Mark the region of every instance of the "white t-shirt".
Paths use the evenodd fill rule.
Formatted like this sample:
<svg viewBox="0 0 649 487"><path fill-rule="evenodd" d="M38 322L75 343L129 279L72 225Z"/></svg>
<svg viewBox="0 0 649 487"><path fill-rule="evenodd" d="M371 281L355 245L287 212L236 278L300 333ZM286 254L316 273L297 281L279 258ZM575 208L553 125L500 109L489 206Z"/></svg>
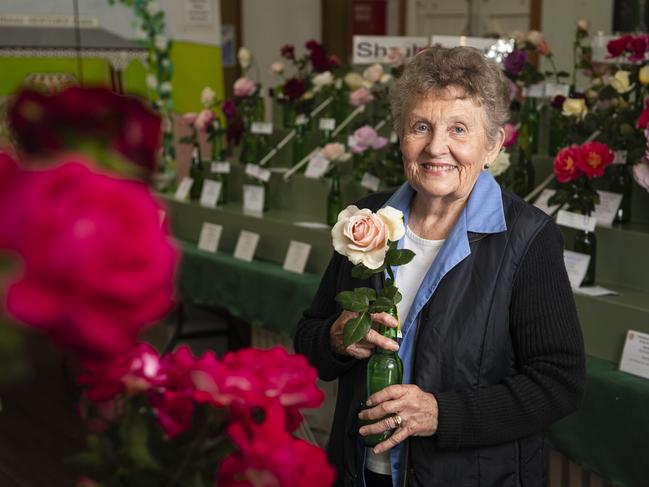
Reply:
<svg viewBox="0 0 649 487"><path fill-rule="evenodd" d="M430 240L421 238L412 232L407 226L402 248L411 250L416 254L411 262L398 268L396 275L396 285L402 295L402 300L397 304L399 320L403 323L407 317L413 302L421 284L443 245L446 240ZM366 468L373 472L385 475L391 475L390 456L390 451L378 455L374 454L371 448L366 448Z"/></svg>

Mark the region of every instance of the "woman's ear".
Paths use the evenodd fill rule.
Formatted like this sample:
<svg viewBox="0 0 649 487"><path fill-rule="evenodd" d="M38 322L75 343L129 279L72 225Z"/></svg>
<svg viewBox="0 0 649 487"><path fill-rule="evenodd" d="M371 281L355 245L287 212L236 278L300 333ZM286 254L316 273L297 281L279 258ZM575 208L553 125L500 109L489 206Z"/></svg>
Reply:
<svg viewBox="0 0 649 487"><path fill-rule="evenodd" d="M492 146L488 150L487 160L490 164L496 159L501 150L505 140L506 135L503 127L499 127L498 131Z"/></svg>

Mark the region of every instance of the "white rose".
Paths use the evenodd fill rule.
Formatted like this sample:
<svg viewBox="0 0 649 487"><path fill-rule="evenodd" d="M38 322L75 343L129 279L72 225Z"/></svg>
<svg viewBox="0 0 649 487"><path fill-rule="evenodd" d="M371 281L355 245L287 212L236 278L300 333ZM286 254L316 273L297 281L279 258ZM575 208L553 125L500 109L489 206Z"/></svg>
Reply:
<svg viewBox="0 0 649 487"><path fill-rule="evenodd" d="M155 44L156 48L160 51L165 51L168 45L168 40L165 36L161 35L159 35L155 37Z"/></svg>
<svg viewBox="0 0 649 487"><path fill-rule="evenodd" d="M280 62L281 61L276 61L271 64L270 68L273 73L278 74L278 75L283 73L285 68L284 63Z"/></svg>
<svg viewBox="0 0 649 487"><path fill-rule="evenodd" d="M161 92L170 93L172 90L172 86L171 82L167 81L167 82L162 83L160 87L161 91Z"/></svg>
<svg viewBox="0 0 649 487"><path fill-rule="evenodd" d="M354 72L349 72L344 78L344 82L352 92L359 88L363 86L364 80L362 76L358 73Z"/></svg>
<svg viewBox="0 0 649 487"><path fill-rule="evenodd" d="M312 78L312 82L315 88L315 91L319 91L322 87L334 84L334 77L330 71L326 71L316 75Z"/></svg>
<svg viewBox="0 0 649 487"><path fill-rule="evenodd" d="M631 84L629 76L630 72L622 70L618 70L613 77L609 80L609 84L620 94L624 94L630 91L634 88L635 84Z"/></svg>
<svg viewBox="0 0 649 487"><path fill-rule="evenodd" d="M401 211L389 206L388 206L378 210L377 214L384 222L388 230L388 241L397 241L401 239L405 233L405 228L403 218L403 214Z"/></svg>
<svg viewBox="0 0 649 487"><path fill-rule="evenodd" d="M527 35L527 41L534 45L538 47L544 40L544 37L542 33L537 30L530 30Z"/></svg>
<svg viewBox="0 0 649 487"><path fill-rule="evenodd" d="M583 31L588 32L590 28L590 22L588 19L582 18L583 19L579 19L576 23L576 25L578 29Z"/></svg>
<svg viewBox="0 0 649 487"><path fill-rule="evenodd" d="M489 171L494 177L498 176L502 174L509 168L510 164L510 154L503 150L498 155L495 160L491 163L489 167Z"/></svg>
<svg viewBox="0 0 649 487"><path fill-rule="evenodd" d="M391 74L387 73L383 75L382 76L380 79L380 83L386 85L384 84L388 84L391 80L392 82L393 77Z"/></svg>
<svg viewBox="0 0 649 487"><path fill-rule="evenodd" d="M216 92L209 87L205 87L202 91L201 94L201 103L205 108L209 108L210 107L214 104Z"/></svg>
<svg viewBox="0 0 649 487"><path fill-rule="evenodd" d="M364 70L363 74L363 78L369 82L374 83L379 82L384 73L384 70L381 64L376 63L370 66Z"/></svg>
<svg viewBox="0 0 649 487"><path fill-rule="evenodd" d="M158 3L154 1L149 3L146 8L148 15L152 17L159 13L161 9Z"/></svg>
<svg viewBox="0 0 649 487"><path fill-rule="evenodd" d="M158 85L158 82L157 77L153 74L148 74L146 78L146 82L148 87L153 90L157 89Z"/></svg>
<svg viewBox="0 0 649 487"><path fill-rule="evenodd" d="M252 55L249 49L245 47L241 47L238 51L237 55L238 61L241 67L241 68L245 69L249 67L251 63Z"/></svg>
<svg viewBox="0 0 649 487"><path fill-rule="evenodd" d="M334 249L342 255L347 257L352 264L356 265L361 264L370 269L377 269L383 265L388 247L389 234L392 230L385 221L393 223L392 219L396 216L389 211L382 216L373 213L368 209L360 209L354 205L350 205L338 215L338 219L331 232Z"/></svg>
<svg viewBox="0 0 649 487"><path fill-rule="evenodd" d="M525 35L522 31L518 30L514 30L509 34L511 38L513 38L516 42L517 43L521 43L525 40L526 36Z"/></svg>
<svg viewBox="0 0 649 487"><path fill-rule="evenodd" d="M587 108L585 100L583 99L567 98L564 102L562 106L562 114L565 116L574 117L578 119L583 119L587 113Z"/></svg>

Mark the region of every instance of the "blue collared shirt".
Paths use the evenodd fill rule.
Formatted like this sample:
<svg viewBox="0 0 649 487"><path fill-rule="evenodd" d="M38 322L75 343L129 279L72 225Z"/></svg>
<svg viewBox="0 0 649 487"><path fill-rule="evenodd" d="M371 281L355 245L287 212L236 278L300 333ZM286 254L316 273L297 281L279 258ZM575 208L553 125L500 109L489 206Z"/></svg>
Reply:
<svg viewBox="0 0 649 487"><path fill-rule="evenodd" d="M412 367L417 321L417 317L435 291L442 278L456 265L471 254L467 232L484 233L500 233L507 229L503 209L501 188L488 172L482 171L477 180L467 202L435 260L427 272L418 290L408 315L402 318L402 338L400 344L399 355L403 363L403 383L412 383ZM408 224L411 203L414 195L414 190L406 181L388 200L383 206L390 206L403 212L405 225ZM394 487L401 485L402 464L405 469L403 443L391 450L392 479ZM403 246L403 237L399 242L399 247Z"/></svg>

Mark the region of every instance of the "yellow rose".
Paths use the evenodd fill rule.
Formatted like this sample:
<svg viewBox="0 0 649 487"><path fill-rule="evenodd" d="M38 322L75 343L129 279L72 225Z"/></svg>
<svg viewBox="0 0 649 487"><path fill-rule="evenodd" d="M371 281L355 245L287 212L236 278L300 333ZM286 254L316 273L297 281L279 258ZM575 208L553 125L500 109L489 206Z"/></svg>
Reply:
<svg viewBox="0 0 649 487"><path fill-rule="evenodd" d="M630 77L629 79L630 72L622 70L618 70L613 77L609 80L609 84L620 94L626 93L633 89L635 85L630 83Z"/></svg>
<svg viewBox="0 0 649 487"><path fill-rule="evenodd" d="M365 80L363 78L359 73L354 72L350 72L344 78L345 83L351 91L354 91L362 86Z"/></svg>
<svg viewBox="0 0 649 487"><path fill-rule="evenodd" d="M639 71L639 80L641 84L649 84L649 65L644 65Z"/></svg>
<svg viewBox="0 0 649 487"><path fill-rule="evenodd" d="M564 101L562 108L564 116L574 117L578 119L583 119L587 113L587 109L586 104L584 99L569 98Z"/></svg>

